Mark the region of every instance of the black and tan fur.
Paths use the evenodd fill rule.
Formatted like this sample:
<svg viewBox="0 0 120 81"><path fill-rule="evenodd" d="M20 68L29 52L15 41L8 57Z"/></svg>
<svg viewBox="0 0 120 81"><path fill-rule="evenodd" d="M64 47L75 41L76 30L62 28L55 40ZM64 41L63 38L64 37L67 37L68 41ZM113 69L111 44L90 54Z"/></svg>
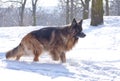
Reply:
<svg viewBox="0 0 120 81"><path fill-rule="evenodd" d="M77 23L75 19L74 18L70 26L60 27L51 27L43 28L39 30L33 31L27 34L21 41L19 45L15 48L7 52L6 57L7 59L15 57L17 61L18 60L19 60L21 56L26 55L28 55L33 54L34 56L34 61L39 61L39 57L42 53L44 51L48 51L51 56L53 60L58 61L56 60L61 60L61 62L66 62L66 54L65 56L66 51L68 51L72 49L74 45L78 42L79 37L85 37L85 35L82 31L82 19L81 21Z"/></svg>

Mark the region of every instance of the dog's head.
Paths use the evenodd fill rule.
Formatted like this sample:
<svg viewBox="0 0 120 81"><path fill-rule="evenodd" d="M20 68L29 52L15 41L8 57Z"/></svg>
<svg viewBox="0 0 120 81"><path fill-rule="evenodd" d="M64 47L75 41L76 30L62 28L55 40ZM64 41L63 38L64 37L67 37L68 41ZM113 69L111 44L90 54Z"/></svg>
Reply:
<svg viewBox="0 0 120 81"><path fill-rule="evenodd" d="M87 35L83 33L82 30L82 21L84 20L81 20L81 21L77 23L77 22L74 18L71 24L70 29L70 30L73 36L77 38L83 38Z"/></svg>

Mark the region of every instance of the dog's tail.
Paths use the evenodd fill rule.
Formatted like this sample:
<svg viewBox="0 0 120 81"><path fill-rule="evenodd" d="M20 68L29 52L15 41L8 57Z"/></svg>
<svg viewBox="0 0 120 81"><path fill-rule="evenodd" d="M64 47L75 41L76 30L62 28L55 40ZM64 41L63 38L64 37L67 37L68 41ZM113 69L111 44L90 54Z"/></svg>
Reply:
<svg viewBox="0 0 120 81"><path fill-rule="evenodd" d="M18 59L23 55L23 51L22 46L20 43L17 47L11 50L6 53L6 59L12 58L16 58L16 60L20 60Z"/></svg>

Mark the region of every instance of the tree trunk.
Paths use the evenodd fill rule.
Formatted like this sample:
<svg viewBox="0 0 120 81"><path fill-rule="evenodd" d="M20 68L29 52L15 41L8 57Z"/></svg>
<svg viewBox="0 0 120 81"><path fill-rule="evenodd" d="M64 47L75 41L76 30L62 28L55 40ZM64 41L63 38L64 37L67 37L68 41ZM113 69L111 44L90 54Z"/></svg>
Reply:
<svg viewBox="0 0 120 81"><path fill-rule="evenodd" d="M72 13L74 12L73 9L74 6L73 1L75 0L71 0L71 6L70 11L71 9L70 14L71 12L70 17L70 22L72 22L74 14Z"/></svg>
<svg viewBox="0 0 120 81"><path fill-rule="evenodd" d="M23 4L21 1L21 5L20 14L20 26L23 26L24 25L23 21L24 17L24 13L26 2L28 0L24 0Z"/></svg>
<svg viewBox="0 0 120 81"><path fill-rule="evenodd" d="M91 24L92 26L96 26L102 24L103 24L103 0L92 0L92 4L91 15Z"/></svg>
<svg viewBox="0 0 120 81"><path fill-rule="evenodd" d="M66 5L66 24L69 24L69 15L70 17L69 12L69 0L67 0Z"/></svg>
<svg viewBox="0 0 120 81"><path fill-rule="evenodd" d="M36 1L32 0L32 7L33 11L32 12L33 20L33 24L31 25L36 26L36 9L37 1L39 0L34 0Z"/></svg>
<svg viewBox="0 0 120 81"><path fill-rule="evenodd" d="M117 13L118 11L117 15L120 16L120 1L118 0L116 0L117 4Z"/></svg>
<svg viewBox="0 0 120 81"><path fill-rule="evenodd" d="M110 15L109 14L109 4L108 0L106 0L106 16Z"/></svg>
<svg viewBox="0 0 120 81"><path fill-rule="evenodd" d="M89 4L90 0L85 0L85 2L82 1L84 0L81 0L83 8L83 19L88 19L89 17Z"/></svg>
<svg viewBox="0 0 120 81"><path fill-rule="evenodd" d="M20 12L20 20L19 25L22 26L23 26L23 22L24 10L23 10L21 5Z"/></svg>

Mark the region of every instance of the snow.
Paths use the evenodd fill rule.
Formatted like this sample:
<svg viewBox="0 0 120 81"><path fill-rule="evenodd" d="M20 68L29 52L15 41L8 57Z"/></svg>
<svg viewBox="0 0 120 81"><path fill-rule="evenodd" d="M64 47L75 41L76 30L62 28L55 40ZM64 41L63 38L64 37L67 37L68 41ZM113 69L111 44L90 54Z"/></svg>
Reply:
<svg viewBox="0 0 120 81"><path fill-rule="evenodd" d="M34 27L28 26L30 27L1 27L0 30L0 81L27 81L38 81L42 80L49 81L68 81L66 80L73 81L120 81L120 48L120 17L118 16L107 16L109 17L104 17L104 25L100 25L96 27L93 27L89 25L90 21L90 19L84 20L83 25L84 32L88 35L84 38L79 39L79 41L74 48L70 51L66 53L67 61L66 63L54 62L46 53L40 57L40 61L38 62L32 62L33 57L22 57L20 61L10 60L6 60L5 55L6 52L11 49L17 46L20 42L23 37L29 32L38 29L39 29L43 26Z"/></svg>

